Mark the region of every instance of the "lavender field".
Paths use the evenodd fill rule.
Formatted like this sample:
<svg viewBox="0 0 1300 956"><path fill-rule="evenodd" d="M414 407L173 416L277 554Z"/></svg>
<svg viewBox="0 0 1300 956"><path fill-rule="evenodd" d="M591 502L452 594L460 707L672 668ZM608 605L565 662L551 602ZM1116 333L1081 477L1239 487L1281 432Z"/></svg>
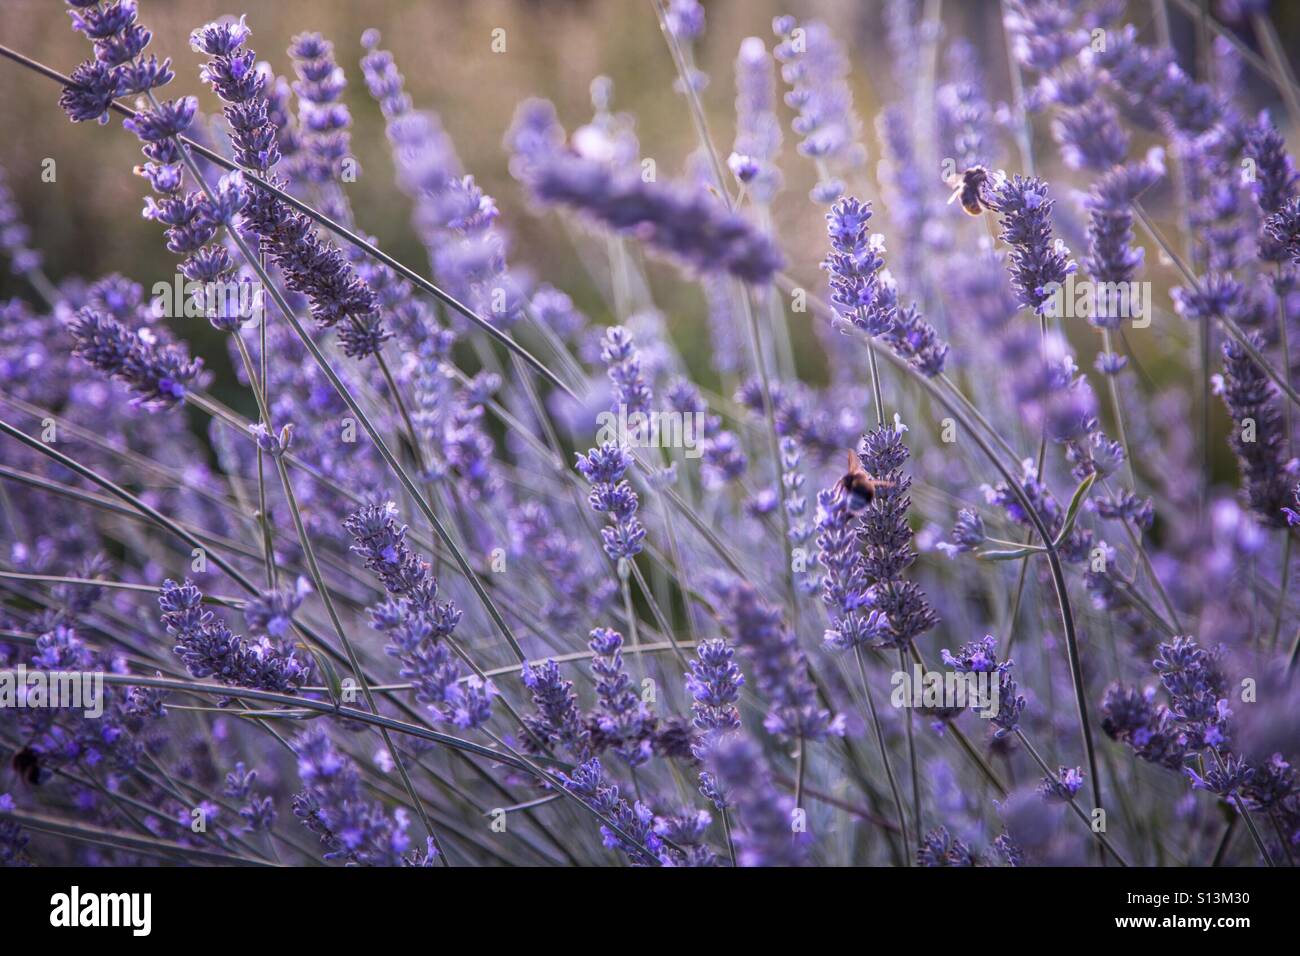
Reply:
<svg viewBox="0 0 1300 956"><path fill-rule="evenodd" d="M1286 867L1300 859L1300 457L1300 178L1287 143L1300 137L1296 9L1266 0L881 0L264 4L13 1L0 27L0 319L0 863L13 866Z"/></svg>

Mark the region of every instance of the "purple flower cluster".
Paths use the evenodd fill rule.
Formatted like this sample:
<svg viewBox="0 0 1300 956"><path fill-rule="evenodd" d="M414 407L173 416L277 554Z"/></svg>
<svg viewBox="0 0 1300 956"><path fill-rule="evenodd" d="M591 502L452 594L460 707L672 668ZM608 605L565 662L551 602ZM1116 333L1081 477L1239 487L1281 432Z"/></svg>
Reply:
<svg viewBox="0 0 1300 956"><path fill-rule="evenodd" d="M318 836L325 849L324 858L361 866L396 866L412 864L413 860L408 855L410 839L406 832L409 822L404 810L386 811L382 804L366 799L362 777L352 759L338 748L322 728L314 728L300 734L293 742L302 789L293 799L293 813L307 829Z"/></svg>
<svg viewBox="0 0 1300 956"><path fill-rule="evenodd" d="M806 860L806 841L803 834L795 830L793 816L797 809L790 798L776 790L756 746L747 738L736 736L722 740L710 753L708 765L721 793L726 793L725 801L744 826L735 839L737 864L743 866L797 866Z"/></svg>
<svg viewBox="0 0 1300 956"><path fill-rule="evenodd" d="M537 714L524 716L526 729L533 739L525 742L534 745L538 742L550 746L562 746L575 760L584 761L590 757L591 749L590 733L579 709L572 682L562 678L557 664L552 659L537 665L525 664L521 673L522 680L531 695Z"/></svg>
<svg viewBox="0 0 1300 956"><path fill-rule="evenodd" d="M818 562L825 570L823 578L823 601L830 610L833 625L825 632L824 641L828 646L843 650L880 642L888 632L888 623L880 610L871 607L870 585L859 542L859 521L847 495L837 487L821 491L818 496L817 540Z"/></svg>
<svg viewBox="0 0 1300 956"><path fill-rule="evenodd" d="M634 865L660 865L664 842L656 832L653 811L639 800L630 805L620 795L618 786L607 782L599 760L593 757L576 768L572 775L559 774L562 784L591 808L611 819L618 828L618 832L605 825L600 826L605 847L622 851Z"/></svg>
<svg viewBox="0 0 1300 956"><path fill-rule="evenodd" d="M592 509L609 516L612 524L600 530L605 552L613 560L631 559L641 552L647 531L637 517L639 499L624 476L632 463L630 455L620 447L606 442L599 448L590 449L586 455L578 454L577 469L592 487L587 499Z"/></svg>
<svg viewBox="0 0 1300 956"><path fill-rule="evenodd" d="M650 733L653 727L653 717L634 689L623 660L623 636L612 629L596 628L591 633L588 645L593 654L592 671L598 702L596 721L601 735L630 767L640 766L652 758Z"/></svg>
<svg viewBox="0 0 1300 956"><path fill-rule="evenodd" d="M846 81L848 62L844 51L828 26L820 21L799 22L792 16L779 16L773 20L773 30L780 41L772 53L781 64L782 78L791 89L784 97L786 104L800 114L792 124L793 131L800 137L799 152L818 164L819 180L810 195L817 203L830 204L841 198L847 187L844 177L854 173L866 163L867 152L860 141L861 123L854 109L852 93Z"/></svg>
<svg viewBox="0 0 1300 956"><path fill-rule="evenodd" d="M369 569L379 577L391 599L370 609L371 625L390 639L384 650L402 663L401 676L414 682L416 699L427 706L436 718L466 729L484 726L491 717L491 699L496 690L475 675L463 679L447 641L461 619L461 612L450 602L438 602L438 584L426 560L411 552L406 543L407 527L398 524L396 507L391 503L369 505L350 515L344 526L355 542L352 550L361 555Z"/></svg>
<svg viewBox="0 0 1300 956"><path fill-rule="evenodd" d="M1229 437L1229 443L1237 457L1242 475L1242 496L1245 503L1265 526L1279 528L1286 524L1283 512L1296 478L1297 464L1288 454L1278 391L1240 343L1230 338L1222 346L1224 365L1218 388L1233 424ZM1257 334L1252 333L1252 340L1257 347L1261 344Z"/></svg>
<svg viewBox="0 0 1300 956"><path fill-rule="evenodd" d="M996 640L989 634L982 639L964 644L954 656L946 648L942 652L942 658L945 664L956 672L972 674L986 673L996 675L999 685L997 712L989 719L995 728L994 739L1001 739L1016 732L1019 728L1022 716L1026 706L1026 699L1019 691L1018 685L1011 673L1014 664L1013 660L998 661L996 650Z"/></svg>
<svg viewBox="0 0 1300 956"><path fill-rule="evenodd" d="M987 202L1001 217L1002 233L1000 237L1011 249L1011 275L1020 303L1040 314L1048 308L1054 290L1060 289L1067 276L1075 272L1076 266L1063 242L1053 237L1052 212L1054 201L1048 198L1048 186L1042 179L1014 176L989 194Z"/></svg>
<svg viewBox="0 0 1300 956"><path fill-rule="evenodd" d="M773 242L739 214L729 211L702 186L684 181L662 183L644 177L639 168L618 168L558 148L564 137L549 103L533 101L521 106L509 137L515 156L513 168L537 201L573 208L609 229L634 236L687 267L702 274L726 272L748 283L767 283L785 262Z"/></svg>
<svg viewBox="0 0 1300 956"><path fill-rule="evenodd" d="M737 132L732 153L728 158L728 167L756 203L765 205L770 203L782 186L783 177L776 163L782 141L781 128L775 112L775 82L773 61L760 38L748 37L741 43L735 66Z"/></svg>
<svg viewBox="0 0 1300 956"><path fill-rule="evenodd" d="M75 343L74 354L104 374L120 380L137 394L137 402L156 408L171 407L184 399L187 387L199 376L203 360L190 358L183 346L158 341L158 333L151 329L129 330L116 320L87 306L79 311L69 330Z"/></svg>
<svg viewBox="0 0 1300 956"><path fill-rule="evenodd" d="M875 642L884 646L905 648L938 623L938 618L920 585L901 576L913 563L916 556L911 544L913 533L908 522L910 477L901 470L910 454L902 439L903 429L882 425L863 437L859 457L863 467L881 483L869 504L861 510L857 536L862 550L861 571L868 588L865 596L868 612L878 612L868 630L874 632Z"/></svg>
<svg viewBox="0 0 1300 956"><path fill-rule="evenodd" d="M359 358L378 352L389 335L383 327L373 291L359 278L341 250L318 235L310 219L264 189L250 188L241 225L259 239L260 248L282 273L287 288L306 297L313 317L325 328L338 327L339 341L348 357ZM210 57L201 75L224 102L237 162L277 187L285 184L270 171L281 158L266 96L267 75L254 67L254 52L243 47L251 32L242 21L209 24L191 34L191 48ZM304 39L304 52L321 52Z"/></svg>
<svg viewBox="0 0 1300 956"><path fill-rule="evenodd" d="M211 677L226 685L294 694L307 681L308 667L298 659L294 651L279 646L266 637L253 644L233 633L210 611L202 609L203 593L188 580L181 586L170 580L164 582L158 598L162 624L176 643L174 650L192 676L202 679Z"/></svg>
<svg viewBox="0 0 1300 956"><path fill-rule="evenodd" d="M934 328L922 319L914 306L899 309L896 288L883 270L884 237L868 232L867 224L872 214L869 205L850 196L836 203L826 217L832 251L822 266L830 274L832 298L840 317L873 337L879 337L925 376L934 377L943 371L948 349Z"/></svg>
<svg viewBox="0 0 1300 956"><path fill-rule="evenodd" d="M30 230L21 218L21 211L5 178L3 172L0 172L0 249L9 260L11 271L16 275L24 275L39 269L43 260L40 252L30 247L31 235Z"/></svg>
<svg viewBox="0 0 1300 956"><path fill-rule="evenodd" d="M139 94L145 94L168 83L174 76L169 58L160 62L152 54L146 59L142 56L152 37L151 32L137 22L138 6L135 0L118 0L105 4L69 1L73 29L91 40L95 57L80 64L72 73L73 86L66 87L60 97L60 104L73 122L94 121L106 124L108 111L114 99Z"/></svg>
<svg viewBox="0 0 1300 956"><path fill-rule="evenodd" d="M763 725L771 734L784 738L797 738L809 741L821 740L830 735L844 735L845 722L843 716L833 714L818 703L816 688L808 675L808 662L778 611L766 603L750 583L736 580L721 580L715 585L719 599L722 603L725 624L749 662L757 689L764 693L771 702Z"/></svg>

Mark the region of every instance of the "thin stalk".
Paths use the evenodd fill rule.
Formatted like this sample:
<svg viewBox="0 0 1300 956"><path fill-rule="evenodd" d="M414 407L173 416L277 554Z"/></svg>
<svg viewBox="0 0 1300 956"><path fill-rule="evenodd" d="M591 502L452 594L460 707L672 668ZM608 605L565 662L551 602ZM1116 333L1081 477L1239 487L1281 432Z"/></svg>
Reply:
<svg viewBox="0 0 1300 956"><path fill-rule="evenodd" d="M802 804L806 766L806 756L807 742L804 736L800 734L797 745L796 764L794 787L794 804L796 809L802 808Z"/></svg>
<svg viewBox="0 0 1300 956"><path fill-rule="evenodd" d="M919 767L916 752L912 708L907 707L904 714L912 794L912 812L916 838L918 847L925 831L921 813L921 805ZM906 671L906 650L900 646L897 650L900 671Z"/></svg>
<svg viewBox="0 0 1300 956"><path fill-rule="evenodd" d="M278 866L278 864L260 858L239 854L227 853L161 839L110 830L79 821L73 821L46 815L14 810L0 812L0 819L10 819L29 829L81 841L149 855L171 857L181 860L200 860L214 864L249 866Z"/></svg>
<svg viewBox="0 0 1300 956"><path fill-rule="evenodd" d="M758 372L764 415L767 427L768 448L776 475L776 486L779 497L779 516L782 538L782 554L788 548L790 540L790 516L786 506L788 497L781 473L780 438L777 426L767 367L762 348L757 318L746 290L737 283L745 317L751 350L756 368ZM783 560L783 572L794 632L798 634L797 588L791 561Z"/></svg>
<svg viewBox="0 0 1300 956"><path fill-rule="evenodd" d="M912 859L911 843L903 807L903 802L894 773L875 706L866 670L863 649L857 645L854 650L860 677L877 743L879 748L888 783L894 802L906 864L911 867Z"/></svg>
<svg viewBox="0 0 1300 956"><path fill-rule="evenodd" d="M641 650L637 620L631 597L630 578L630 568L626 569L620 566L618 574L633 652L643 676L645 676L645 665L641 655ZM630 559L621 559L631 564Z"/></svg>
<svg viewBox="0 0 1300 956"><path fill-rule="evenodd" d="M721 811L724 833L732 868L737 867L736 853L731 829L730 816L725 806Z"/></svg>
<svg viewBox="0 0 1300 956"><path fill-rule="evenodd" d="M1234 815L1228 822L1218 843L1213 857L1210 866L1214 867L1218 867L1222 865L1227 853L1233 835L1238 822L1240 818Z"/></svg>
<svg viewBox="0 0 1300 956"><path fill-rule="evenodd" d="M1278 646L1281 628L1287 601L1289 577L1293 543L1293 535L1289 529L1283 529L1284 540L1279 588L1270 644L1270 652L1275 653Z"/></svg>

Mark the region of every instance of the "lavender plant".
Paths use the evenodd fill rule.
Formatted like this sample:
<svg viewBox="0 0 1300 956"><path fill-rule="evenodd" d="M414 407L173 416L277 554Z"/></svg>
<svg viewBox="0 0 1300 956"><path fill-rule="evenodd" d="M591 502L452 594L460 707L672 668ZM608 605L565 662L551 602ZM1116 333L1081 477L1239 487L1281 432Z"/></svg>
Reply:
<svg viewBox="0 0 1300 956"><path fill-rule="evenodd" d="M189 49L157 50L137 0L67 0L72 29L91 49L68 77L2 45L3 71L36 70L92 157L123 127L143 150L137 178L95 159L107 195L144 183L143 218L159 227L175 274L79 275L31 195L19 146L0 154L0 675L92 675L100 695L86 707L24 687L21 709L0 696L0 864L133 865L170 862L364 866L1293 865L1300 852L1299 618L1292 581L1300 498L1296 443L1300 326L1300 199L1287 141L1296 91L1263 4L1235 4L1267 55L1247 54L1211 11L1195 52L1171 45L1124 4L1017 0L930 19L935 4L759 20L742 4L711 34L714 4L658 0L627 16L660 25L663 45L636 54L676 75L654 91L670 108L625 114L609 77L582 76L578 116L557 74L512 110L432 95L402 22L352 38L292 10L296 34L276 39L260 11L190 25ZM85 236L86 259L133 233L123 221ZM614 56L598 44L569 73Z"/></svg>

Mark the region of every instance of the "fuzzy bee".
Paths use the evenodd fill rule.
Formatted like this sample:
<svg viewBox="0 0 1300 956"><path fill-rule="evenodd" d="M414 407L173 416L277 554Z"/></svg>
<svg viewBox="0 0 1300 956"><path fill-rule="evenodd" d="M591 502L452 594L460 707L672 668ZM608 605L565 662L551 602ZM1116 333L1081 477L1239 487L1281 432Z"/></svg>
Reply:
<svg viewBox="0 0 1300 956"><path fill-rule="evenodd" d="M862 511L873 502L881 489L894 487L894 482L873 478L864 470L858 456L850 449L847 454L848 471L840 480L838 484L841 492L848 504L849 510L854 513Z"/></svg>
<svg viewBox="0 0 1300 956"><path fill-rule="evenodd" d="M959 199L962 207L968 215L979 216L984 210L985 206L982 196L985 186L994 180L994 176L984 166L976 165L959 174L955 173L948 177L947 184L954 189L949 199L949 204Z"/></svg>
<svg viewBox="0 0 1300 956"><path fill-rule="evenodd" d="M17 775L31 785L38 785L41 781L43 774L38 753L29 746L25 746L13 755L11 764Z"/></svg>

